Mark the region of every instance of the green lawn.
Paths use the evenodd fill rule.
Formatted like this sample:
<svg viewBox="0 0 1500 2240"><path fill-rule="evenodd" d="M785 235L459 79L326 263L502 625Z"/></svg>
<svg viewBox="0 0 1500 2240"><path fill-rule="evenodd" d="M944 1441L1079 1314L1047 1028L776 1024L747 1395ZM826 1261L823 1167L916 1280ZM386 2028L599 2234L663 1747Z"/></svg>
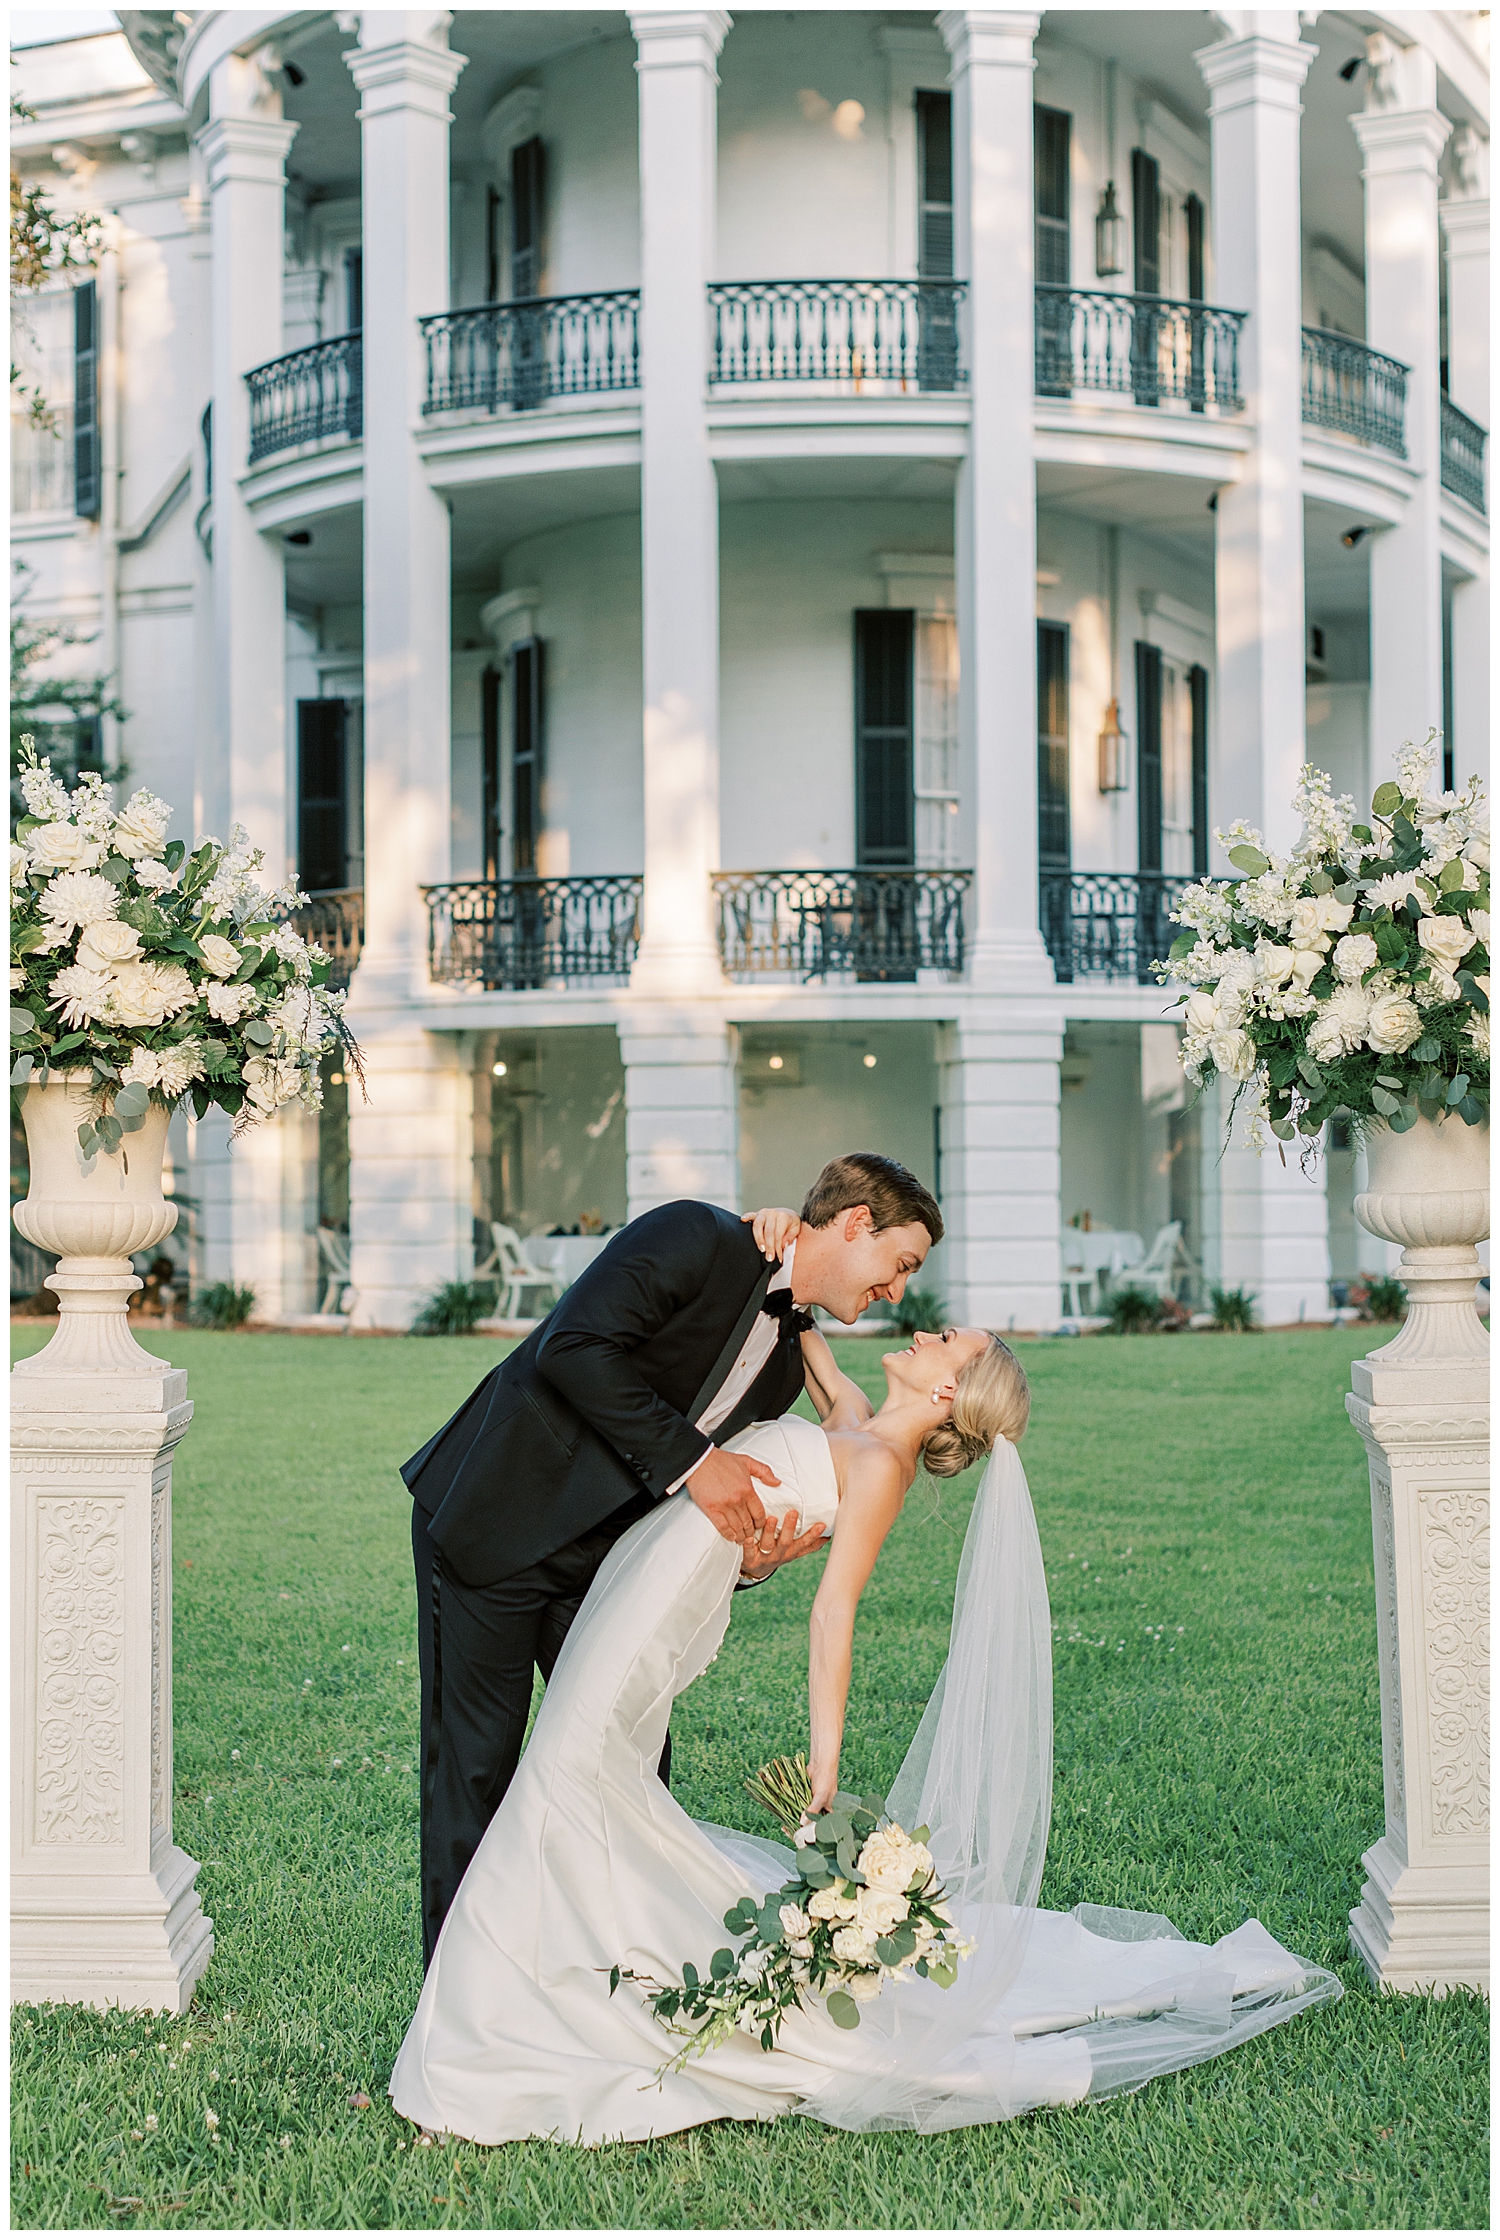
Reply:
<svg viewBox="0 0 1500 2240"><path fill-rule="evenodd" d="M1036 1404L1025 1451L1047 1559L1056 1629L1056 1803L1043 1902L1066 1909L1081 1898L1167 1912L1189 1936L1213 1939L1255 1912L1284 1943L1344 1977L1344 2001L1130 2099L932 2138L846 2135L789 2120L774 2135L727 2123L641 2147L419 2147L383 2091L418 1990L416 1681L407 1504L394 1467L477 1380L494 1355L485 1340L369 1340L171 1332L163 1349L188 1370L197 1413L176 1468L176 1836L197 1859L218 1950L190 2015L181 2022L18 2008L13 2033L13 2219L17 2226L667 2228L1487 2227L1486 2007L1471 1996L1439 2002L1375 1998L1350 1957L1345 1924L1383 1808L1365 1459L1341 1406L1357 1332L1048 1341L1024 1348ZM753 1826L740 1774L804 1738L805 1617L819 1567L813 1558L737 1606L726 1648L674 1716L674 1786L692 1812ZM862 1607L845 1772L852 1787L886 1785L939 1668L971 1484L916 1488ZM855 1373L878 1377L876 1345L842 1348Z"/></svg>

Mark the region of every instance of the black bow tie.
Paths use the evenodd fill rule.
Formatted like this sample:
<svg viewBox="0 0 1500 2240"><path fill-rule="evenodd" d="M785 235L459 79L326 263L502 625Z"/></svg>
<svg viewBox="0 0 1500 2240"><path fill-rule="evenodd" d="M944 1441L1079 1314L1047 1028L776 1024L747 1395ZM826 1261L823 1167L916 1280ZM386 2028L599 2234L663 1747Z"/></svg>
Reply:
<svg viewBox="0 0 1500 2240"><path fill-rule="evenodd" d="M768 1293L759 1312L784 1325L789 1325L795 1333L814 1327L811 1312L795 1304L789 1285Z"/></svg>

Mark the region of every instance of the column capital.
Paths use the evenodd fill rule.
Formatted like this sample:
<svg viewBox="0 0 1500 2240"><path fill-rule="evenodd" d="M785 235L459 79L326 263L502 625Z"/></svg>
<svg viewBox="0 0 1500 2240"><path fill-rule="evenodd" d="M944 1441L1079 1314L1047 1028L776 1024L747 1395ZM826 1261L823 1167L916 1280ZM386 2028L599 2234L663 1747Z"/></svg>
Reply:
<svg viewBox="0 0 1500 2240"><path fill-rule="evenodd" d="M1364 159L1363 174L1365 179L1413 172L1436 180L1440 156L1453 127L1437 108L1414 109L1368 111L1349 117Z"/></svg>
<svg viewBox="0 0 1500 2240"><path fill-rule="evenodd" d="M232 115L211 117L195 136L195 144L204 159L209 194L230 183L283 188L286 155L299 129L297 122Z"/></svg>
<svg viewBox="0 0 1500 2240"><path fill-rule="evenodd" d="M946 9L937 14L937 26L953 59L955 77L975 63L1035 70L1032 47L1041 23L1041 10Z"/></svg>
<svg viewBox="0 0 1500 2240"><path fill-rule="evenodd" d="M636 70L699 67L717 79L714 64L734 19L724 10L646 10L630 12L630 26L637 43Z"/></svg>
<svg viewBox="0 0 1500 2240"><path fill-rule="evenodd" d="M1211 93L1211 116L1222 115L1251 101L1260 102L1301 112L1300 91L1318 48L1303 41L1279 39L1257 33L1223 40L1196 51L1193 57Z"/></svg>
<svg viewBox="0 0 1500 2240"><path fill-rule="evenodd" d="M1446 198L1439 201L1439 219L1451 254L1488 254L1490 207L1488 196L1460 199Z"/></svg>
<svg viewBox="0 0 1500 2240"><path fill-rule="evenodd" d="M362 98L360 120L394 109L417 109L444 123L452 122L447 102L468 58L449 49L436 47L424 40L402 39L376 46L362 46L346 52L344 58Z"/></svg>

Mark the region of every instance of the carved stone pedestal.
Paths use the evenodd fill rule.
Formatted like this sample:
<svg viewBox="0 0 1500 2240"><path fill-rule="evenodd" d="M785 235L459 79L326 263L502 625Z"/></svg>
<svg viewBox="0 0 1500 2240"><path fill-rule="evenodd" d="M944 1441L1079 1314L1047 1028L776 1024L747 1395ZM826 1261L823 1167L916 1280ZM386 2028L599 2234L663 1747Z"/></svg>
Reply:
<svg viewBox="0 0 1500 2240"><path fill-rule="evenodd" d="M1350 1920L1353 1947L1378 1985L1409 1992L1488 1987L1488 1342L1473 1303L1480 1267L1472 1242L1487 1234L1487 1132L1447 1121L1424 1176L1410 1166L1423 1147L1398 1138L1408 1172L1393 1174L1372 1146L1371 1191L1356 1202L1363 1226L1407 1245L1400 1271L1410 1299L1407 1321L1393 1343L1353 1365L1348 1411L1366 1446L1370 1465L1384 1761L1385 1832L1363 1858L1369 1878Z"/></svg>
<svg viewBox="0 0 1500 2240"><path fill-rule="evenodd" d="M23 1108L32 1160L32 1194L15 1212L23 1235L65 1255L48 1283L61 1300L58 1335L12 1374L11 1692L12 1856L12 1999L183 2011L212 1952L212 1929L195 1892L196 1864L172 1842L171 1468L173 1451L192 1415L184 1373L142 1351L126 1324L127 1300L140 1285L125 1255L161 1240L176 1218L159 1193L165 1111L127 1139L127 1156L81 1158L71 1137L78 1095L56 1079L49 1088L28 1090Z"/></svg>

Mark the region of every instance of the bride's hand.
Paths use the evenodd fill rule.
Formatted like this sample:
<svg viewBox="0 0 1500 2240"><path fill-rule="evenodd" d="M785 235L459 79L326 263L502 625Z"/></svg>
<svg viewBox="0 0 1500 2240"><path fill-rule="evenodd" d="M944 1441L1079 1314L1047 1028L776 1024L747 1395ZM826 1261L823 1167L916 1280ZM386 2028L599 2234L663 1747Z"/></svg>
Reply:
<svg viewBox="0 0 1500 2240"><path fill-rule="evenodd" d="M812 1792L811 1814L821 1814L829 1809L838 1790L838 1762L835 1758L831 1766L825 1767L815 1761L809 1768L809 1775Z"/></svg>
<svg viewBox="0 0 1500 2240"><path fill-rule="evenodd" d="M801 1218L788 1208L763 1208L743 1215L742 1221L752 1224L755 1241L763 1256L773 1263L779 1263L800 1231Z"/></svg>

